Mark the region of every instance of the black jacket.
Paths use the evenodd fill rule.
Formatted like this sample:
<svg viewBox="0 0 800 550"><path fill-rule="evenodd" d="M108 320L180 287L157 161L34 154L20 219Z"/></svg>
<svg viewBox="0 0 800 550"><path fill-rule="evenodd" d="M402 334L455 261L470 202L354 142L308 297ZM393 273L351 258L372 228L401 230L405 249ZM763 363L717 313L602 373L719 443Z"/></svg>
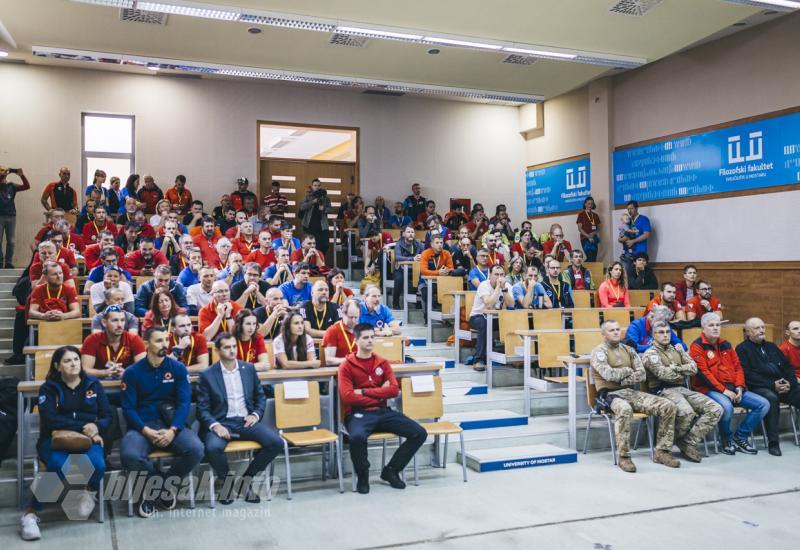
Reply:
<svg viewBox="0 0 800 550"><path fill-rule="evenodd" d="M111 423L111 410L107 397L99 380L91 376L84 375L78 386L73 390L68 387L60 380L48 380L40 386L38 402L41 419L40 439L51 437L52 430L68 430L80 432L87 423L95 423L101 435L105 435Z"/></svg>
<svg viewBox="0 0 800 550"><path fill-rule="evenodd" d="M628 273L628 286L629 290L658 290L658 281L653 271L647 266L641 274L637 274L636 269L631 269Z"/></svg>
<svg viewBox="0 0 800 550"><path fill-rule="evenodd" d="M783 378L789 382L793 389L797 384L795 371L780 349L774 343L766 341L759 345L754 343L748 339L736 346L736 352L744 371L747 386L751 388L767 388L774 391L774 382Z"/></svg>
<svg viewBox="0 0 800 550"><path fill-rule="evenodd" d="M228 409L227 398L221 363L217 362L201 372L197 389L197 414L200 421L202 430L208 430L210 425L216 422L223 422L226 418ZM248 362L238 361L239 371L242 381L245 404L248 414L257 413L259 420L263 418L266 406L266 398L253 364Z"/></svg>

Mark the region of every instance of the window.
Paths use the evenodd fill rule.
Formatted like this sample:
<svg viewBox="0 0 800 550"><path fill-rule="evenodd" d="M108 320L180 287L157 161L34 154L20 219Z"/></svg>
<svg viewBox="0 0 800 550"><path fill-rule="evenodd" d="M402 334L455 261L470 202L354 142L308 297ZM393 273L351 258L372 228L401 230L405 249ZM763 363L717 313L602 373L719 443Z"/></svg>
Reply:
<svg viewBox="0 0 800 550"><path fill-rule="evenodd" d="M128 176L134 172L135 160L134 117L127 115L118 115L87 113L82 113L82 183L81 188L85 190L92 183L94 174L97 169L105 171L107 177L103 186L109 188L111 177L119 177L123 187Z"/></svg>

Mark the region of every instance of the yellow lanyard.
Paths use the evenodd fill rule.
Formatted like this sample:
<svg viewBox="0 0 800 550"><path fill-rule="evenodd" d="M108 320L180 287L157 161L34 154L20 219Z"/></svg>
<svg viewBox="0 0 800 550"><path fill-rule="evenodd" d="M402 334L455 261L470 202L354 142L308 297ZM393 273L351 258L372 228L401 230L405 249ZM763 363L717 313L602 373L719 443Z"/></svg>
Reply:
<svg viewBox="0 0 800 550"><path fill-rule="evenodd" d="M56 299L60 299L63 289L63 285L61 285L55 298ZM47 285L46 290L48 299L52 299L49 288L49 285Z"/></svg>
<svg viewBox="0 0 800 550"><path fill-rule="evenodd" d="M257 305L257 300L255 296L250 296L248 300L251 305L250 309L254 309Z"/></svg>
<svg viewBox="0 0 800 550"><path fill-rule="evenodd" d="M441 255L436 255L431 259L433 263L434 267L434 271L438 271L440 267L441 263ZM437 259L439 260L437 263Z"/></svg>
<svg viewBox="0 0 800 550"><path fill-rule="evenodd" d="M615 301L618 302L620 301L621 292L621 288L619 284L615 284L613 280L614 279L609 279L609 284L612 289L614 292Z"/></svg>
<svg viewBox="0 0 800 550"><path fill-rule="evenodd" d="M168 319L166 323L165 323L163 317L160 321L162 327L166 328L168 332L171 332L171 319Z"/></svg>
<svg viewBox="0 0 800 550"><path fill-rule="evenodd" d="M348 348L348 352L352 352L353 349L355 345L355 341L354 339L351 341L347 334L347 331L345 330L343 321L340 321L340 329L344 338Z"/></svg>
<svg viewBox="0 0 800 550"><path fill-rule="evenodd" d="M560 303L561 297L561 281L559 278L558 282L558 286L556 288L556 285L551 281L551 285L557 298L557 302Z"/></svg>
<svg viewBox="0 0 800 550"><path fill-rule="evenodd" d="M237 343L239 351L239 355L241 360L250 362L254 362L255 356L253 340L252 337L248 342L248 349L245 355L241 341L237 340ZM252 353L253 359L250 358Z"/></svg>
<svg viewBox="0 0 800 550"><path fill-rule="evenodd" d="M322 325L324 320L325 320L327 313L327 304L325 304L322 314L321 318L317 316L317 311L312 304L312 309L314 313L315 319L317 323L317 330L322 330Z"/></svg>
<svg viewBox="0 0 800 550"><path fill-rule="evenodd" d="M590 223L590 224L595 225L595 219L591 213L587 211L586 212L586 216Z"/></svg>
<svg viewBox="0 0 800 550"><path fill-rule="evenodd" d="M279 324L280 323L276 320L273 324L273 325L269 332L270 339L274 339L274 333ZM272 313L270 308L266 308L266 317L269 317Z"/></svg>
<svg viewBox="0 0 800 550"><path fill-rule="evenodd" d="M496 253L490 253L489 257L490 259L491 265L496 265L497 263L497 258Z"/></svg>
<svg viewBox="0 0 800 550"><path fill-rule="evenodd" d="M190 343L189 354L185 357L185 361L186 366L192 365L193 352L195 345L195 340L194 336L190 335ZM175 338L174 333L172 336L173 345L177 345L178 342Z"/></svg>
<svg viewBox="0 0 800 550"><path fill-rule="evenodd" d="M121 357L123 356L125 349L124 345L120 344L120 347L116 354L116 357L112 360L112 354L111 350L110 345L106 345L107 356L107 360L116 363L118 363Z"/></svg>

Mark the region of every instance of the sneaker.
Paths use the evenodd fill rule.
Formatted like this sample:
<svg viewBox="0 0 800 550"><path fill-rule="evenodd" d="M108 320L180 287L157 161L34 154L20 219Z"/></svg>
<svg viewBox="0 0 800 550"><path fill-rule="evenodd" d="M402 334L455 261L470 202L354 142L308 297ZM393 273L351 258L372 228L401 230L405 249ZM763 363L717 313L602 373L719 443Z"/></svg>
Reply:
<svg viewBox="0 0 800 550"><path fill-rule="evenodd" d="M96 497L96 492L94 491L85 490L79 497L78 502L78 508L77 508L79 517L88 518L91 514L95 507Z"/></svg>
<svg viewBox="0 0 800 550"><path fill-rule="evenodd" d="M22 539L28 541L37 540L41 538L41 533L38 524L40 520L36 514L32 512L29 512L22 515L20 519L19 532Z"/></svg>
<svg viewBox="0 0 800 550"><path fill-rule="evenodd" d="M7 269L14 269L14 267L11 263L7 262L5 263L4 264L4 268Z"/></svg>
<svg viewBox="0 0 800 550"><path fill-rule="evenodd" d="M380 478L382 479L390 484L390 486L396 489L404 489L407 485L400 478L398 473L392 468L388 466L383 468Z"/></svg>
<svg viewBox="0 0 800 550"><path fill-rule="evenodd" d="M779 443L775 442L771 443L769 443L768 447L768 451L770 455L775 456L782 456L782 451L781 451Z"/></svg>
<svg viewBox="0 0 800 550"><path fill-rule="evenodd" d="M661 450L660 449L655 452L653 460L656 463L664 465L668 467L675 468L680 467L680 461L674 458L669 451Z"/></svg>
<svg viewBox="0 0 800 550"><path fill-rule="evenodd" d="M162 491L160 496L155 503L157 507L163 510L171 510L175 508L177 503L177 497L175 493L170 489L166 489Z"/></svg>
<svg viewBox="0 0 800 550"><path fill-rule="evenodd" d="M625 472L630 473L635 473L637 470L635 465L630 457L624 456L626 457L618 457L618 464L619 468Z"/></svg>
<svg viewBox="0 0 800 550"><path fill-rule="evenodd" d="M736 439L734 437L733 444L737 451L742 453L754 455L758 453L758 450L746 440Z"/></svg>
<svg viewBox="0 0 800 550"><path fill-rule="evenodd" d="M139 504L136 511L138 515L142 518L149 518L154 515L156 509L154 501L142 500Z"/></svg>
<svg viewBox="0 0 800 550"><path fill-rule="evenodd" d="M473 365L473 369L478 372L483 372L486 370L486 366L482 363L476 363Z"/></svg>
<svg viewBox="0 0 800 550"><path fill-rule="evenodd" d="M723 441L721 447L721 452L728 455L735 455L736 451L736 447L734 445L731 441Z"/></svg>
<svg viewBox="0 0 800 550"><path fill-rule="evenodd" d="M248 488L245 494L244 498L245 502L253 504L257 504L261 502L260 496L250 488Z"/></svg>
<svg viewBox="0 0 800 550"><path fill-rule="evenodd" d="M13 354L2 362L6 365L21 365L25 364L25 357L21 355Z"/></svg>

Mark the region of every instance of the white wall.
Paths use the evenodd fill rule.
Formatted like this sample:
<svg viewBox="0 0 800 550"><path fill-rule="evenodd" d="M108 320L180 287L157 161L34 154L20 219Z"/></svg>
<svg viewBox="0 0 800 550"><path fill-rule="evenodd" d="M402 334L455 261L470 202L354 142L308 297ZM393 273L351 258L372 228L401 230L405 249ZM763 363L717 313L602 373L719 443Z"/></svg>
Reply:
<svg viewBox="0 0 800 550"><path fill-rule="evenodd" d="M424 195L440 203L439 211L446 211L449 197L469 197L488 206L504 201L514 221L524 217L525 142L519 133L517 108L421 98L372 96L350 91L310 89L271 83L185 79L76 69L0 64L0 80L4 83L3 106L0 115L0 164L23 167L34 189L18 196L17 264L28 260L23 250L42 220L38 199L45 184L55 179L59 166L71 166L74 186L80 179L80 115L84 111L132 114L136 116L136 171L153 174L164 190L179 172L185 174L195 197L215 205L223 191L233 191L235 178L242 175L256 181L256 120L266 120L361 127L361 192L369 202L379 193L389 201L406 197L412 181L422 182Z"/></svg>

